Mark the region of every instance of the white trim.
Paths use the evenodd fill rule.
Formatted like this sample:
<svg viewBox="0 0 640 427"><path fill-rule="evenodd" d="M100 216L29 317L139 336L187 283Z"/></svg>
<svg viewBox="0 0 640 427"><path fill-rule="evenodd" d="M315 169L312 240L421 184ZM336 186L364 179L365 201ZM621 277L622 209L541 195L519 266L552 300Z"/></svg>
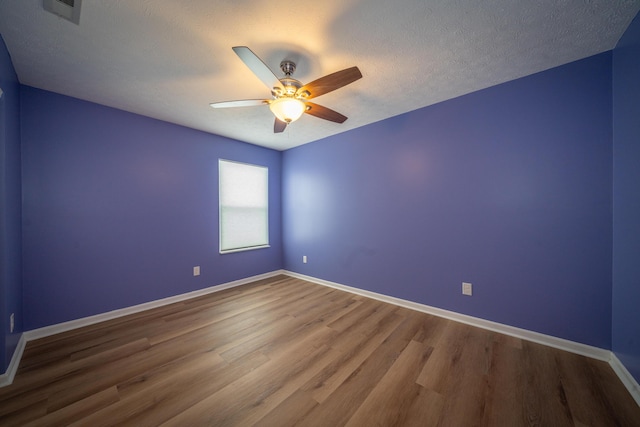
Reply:
<svg viewBox="0 0 640 427"><path fill-rule="evenodd" d="M219 252L221 255L238 252L266 248L270 247L269 212L269 177L270 171L268 166L254 164L218 158L218 191L219 247ZM256 169L260 169L266 172L265 179L266 177L266 202L265 224L266 226L266 241L258 245L250 246L223 248L223 229L226 229L223 224L225 216L223 213L223 196L225 184L229 179L223 179L224 175L223 168L225 164L229 165L232 164L241 165L245 167Z"/></svg>
<svg viewBox="0 0 640 427"><path fill-rule="evenodd" d="M640 406L640 385L622 363L616 355L612 351L611 358L609 364L628 390L638 405Z"/></svg>
<svg viewBox="0 0 640 427"><path fill-rule="evenodd" d="M378 300L444 318L519 338L567 351L604 361L609 361L611 352L603 349L532 331L490 321L418 303L352 287L285 270L284 274L319 284L331 287Z"/></svg>
<svg viewBox="0 0 640 427"><path fill-rule="evenodd" d="M7 368L6 372L0 375L0 387L3 387L12 384L25 348L27 340L24 333L23 333L20 338L17 345L16 349L15 349L9 365Z"/></svg>
<svg viewBox="0 0 640 427"><path fill-rule="evenodd" d="M158 300L79 319L24 332L19 341L6 372L0 375L0 388L12 384L27 342L59 333L155 308L235 287L276 276L282 274L385 302L444 318L545 345L600 360L608 362L611 367L640 407L640 385L613 352L584 344L478 318L398 298L356 288L325 280L285 270L277 270L270 272Z"/></svg>
<svg viewBox="0 0 640 427"><path fill-rule="evenodd" d="M0 388L12 384L27 342L90 325L109 320L178 302L235 287L276 276L281 274L285 274L284 270L276 270L271 272L253 276L225 283L178 295L100 314L23 332L15 350L10 363L5 373L0 375Z"/></svg>
<svg viewBox="0 0 640 427"><path fill-rule="evenodd" d="M248 251L259 249L270 248L270 244L266 244L264 245L260 245L247 247L232 249L223 250L219 250L219 254L223 255L232 253Z"/></svg>
<svg viewBox="0 0 640 427"><path fill-rule="evenodd" d="M277 270L275 271L209 287L186 293L149 302L87 317L36 329L25 332L26 340L30 341L105 321L110 320L132 314L178 302L250 283L256 281L276 276L280 274L284 274L284 270Z"/></svg>
<svg viewBox="0 0 640 427"><path fill-rule="evenodd" d="M356 288L325 280L285 270L284 274L293 277L385 302L444 318L530 341L551 347L603 361L608 363L639 406L640 406L640 385L612 351L564 339L474 317L406 300Z"/></svg>

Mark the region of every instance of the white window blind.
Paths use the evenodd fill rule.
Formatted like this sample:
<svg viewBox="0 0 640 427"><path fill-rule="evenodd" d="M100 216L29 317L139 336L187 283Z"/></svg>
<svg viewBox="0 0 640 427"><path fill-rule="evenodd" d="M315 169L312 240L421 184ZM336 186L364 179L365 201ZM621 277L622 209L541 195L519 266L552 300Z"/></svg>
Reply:
<svg viewBox="0 0 640 427"><path fill-rule="evenodd" d="M268 225L268 168L264 167L219 159L219 199L220 235L220 253L224 253L261 248L269 246Z"/></svg>

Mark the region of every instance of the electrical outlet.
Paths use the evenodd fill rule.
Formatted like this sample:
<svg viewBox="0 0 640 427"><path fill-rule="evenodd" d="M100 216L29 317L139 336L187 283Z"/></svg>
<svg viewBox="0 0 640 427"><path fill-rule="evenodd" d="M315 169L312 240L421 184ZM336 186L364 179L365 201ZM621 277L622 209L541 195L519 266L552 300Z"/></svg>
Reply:
<svg viewBox="0 0 640 427"><path fill-rule="evenodd" d="M13 312L10 316L10 333L13 333L15 328L15 317Z"/></svg>
<svg viewBox="0 0 640 427"><path fill-rule="evenodd" d="M303 257L303 263L305 263L306 265L307 261L307 257L305 254Z"/></svg>
<svg viewBox="0 0 640 427"><path fill-rule="evenodd" d="M463 282L462 285L462 294L465 295L471 296L472 294L472 285L471 283Z"/></svg>
<svg viewBox="0 0 640 427"><path fill-rule="evenodd" d="M200 266L194 266L193 269L193 276L199 276L200 274Z"/></svg>

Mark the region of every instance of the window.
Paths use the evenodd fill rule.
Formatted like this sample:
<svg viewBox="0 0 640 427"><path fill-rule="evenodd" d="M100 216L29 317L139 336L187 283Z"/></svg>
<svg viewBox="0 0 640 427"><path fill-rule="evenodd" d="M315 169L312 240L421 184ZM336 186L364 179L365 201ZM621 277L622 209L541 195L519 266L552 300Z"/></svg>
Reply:
<svg viewBox="0 0 640 427"><path fill-rule="evenodd" d="M219 159L219 217L220 253L225 253L269 247L268 230L268 168L264 167Z"/></svg>

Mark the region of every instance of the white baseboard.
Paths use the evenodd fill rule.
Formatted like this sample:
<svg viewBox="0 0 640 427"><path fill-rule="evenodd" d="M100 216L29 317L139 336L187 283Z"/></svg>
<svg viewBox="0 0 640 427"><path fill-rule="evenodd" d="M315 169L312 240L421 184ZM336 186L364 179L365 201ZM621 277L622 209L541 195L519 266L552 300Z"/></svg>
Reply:
<svg viewBox="0 0 640 427"><path fill-rule="evenodd" d="M0 375L0 387L3 387L12 384L25 348L27 340L23 332L19 340L8 367L7 368L6 372Z"/></svg>
<svg viewBox="0 0 640 427"><path fill-rule="evenodd" d="M101 322L113 319L178 302L250 283L256 281L276 276L285 273L283 269L253 276L222 284L213 286L182 294L157 300L96 315L57 324L32 330L23 333L9 365L5 373L0 375L0 387L6 386L12 384L25 348L27 342L90 325Z"/></svg>
<svg viewBox="0 0 640 427"><path fill-rule="evenodd" d="M23 333L6 372L0 375L0 387L12 384L27 342L71 330L155 308L235 287L282 274L385 302L444 318L545 345L600 360L608 362L612 368L636 401L640 406L640 387L637 382L620 361L611 351L564 339L486 320L402 299L364 290L309 276L285 270L278 270L254 276L158 300L79 319L28 331Z"/></svg>
<svg viewBox="0 0 640 427"><path fill-rule="evenodd" d="M86 326L155 308L182 301L208 294L235 287L281 274L285 274L284 270L278 270L254 276L193 291L133 306L115 310L104 313L40 328L28 331L24 333L28 342L34 340Z"/></svg>
<svg viewBox="0 0 640 427"><path fill-rule="evenodd" d="M587 345L507 325L430 306L406 300L348 286L288 271L283 274L342 290L392 304L441 317L474 326L534 342L608 362L610 358L610 351Z"/></svg>
<svg viewBox="0 0 640 427"><path fill-rule="evenodd" d="M614 353L612 353L610 362L609 362L612 368L617 375L640 407L640 385L622 363Z"/></svg>
<svg viewBox="0 0 640 427"><path fill-rule="evenodd" d="M463 323L533 342L603 361L607 361L640 407L640 386L612 351L548 335L482 319L406 300L356 288L325 280L289 271L283 271L286 275L370 298Z"/></svg>

